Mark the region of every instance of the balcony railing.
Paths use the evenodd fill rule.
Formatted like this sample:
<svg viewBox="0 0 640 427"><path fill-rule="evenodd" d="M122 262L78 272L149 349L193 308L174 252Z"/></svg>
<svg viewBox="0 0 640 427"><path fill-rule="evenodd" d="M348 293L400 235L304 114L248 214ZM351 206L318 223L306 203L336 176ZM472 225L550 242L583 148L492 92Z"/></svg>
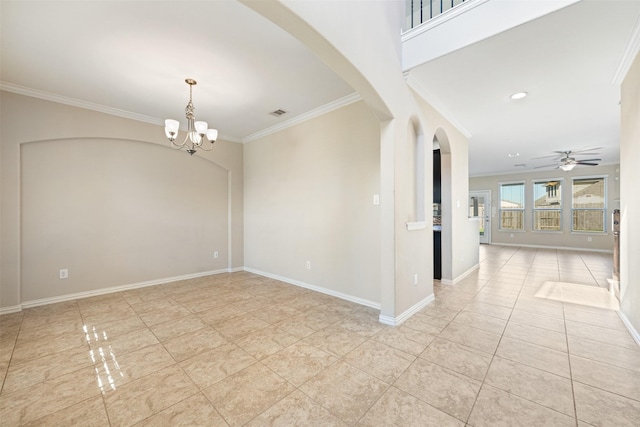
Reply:
<svg viewBox="0 0 640 427"><path fill-rule="evenodd" d="M407 20L406 24L407 26L406 30L413 28L459 5L465 2L465 0L406 0L407 4L406 12Z"/></svg>

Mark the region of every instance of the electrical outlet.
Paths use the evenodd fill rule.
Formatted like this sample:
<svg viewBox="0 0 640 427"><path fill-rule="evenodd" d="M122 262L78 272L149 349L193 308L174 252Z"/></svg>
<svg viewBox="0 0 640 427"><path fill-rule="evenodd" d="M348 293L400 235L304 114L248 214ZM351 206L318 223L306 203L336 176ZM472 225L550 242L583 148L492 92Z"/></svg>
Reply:
<svg viewBox="0 0 640 427"><path fill-rule="evenodd" d="M414 285L417 285L418 283L418 274L414 274Z"/></svg>
<svg viewBox="0 0 640 427"><path fill-rule="evenodd" d="M510 238L513 238L514 236L514 234L512 233L510 233Z"/></svg>
<svg viewBox="0 0 640 427"><path fill-rule="evenodd" d="M592 242L592 236L588 236L587 240L589 241L587 242Z"/></svg>
<svg viewBox="0 0 640 427"><path fill-rule="evenodd" d="M59 279L66 279L69 277L69 273L68 269L60 269L59 272Z"/></svg>
<svg viewBox="0 0 640 427"><path fill-rule="evenodd" d="M311 261L306 261L306 269L311 269Z"/></svg>
<svg viewBox="0 0 640 427"><path fill-rule="evenodd" d="M214 259L218 259L219 257L219 253L220 252L216 251L214 253Z"/></svg>
<svg viewBox="0 0 640 427"><path fill-rule="evenodd" d="M376 195L373 195L373 205L379 205L380 203L380 196L378 194L374 194Z"/></svg>

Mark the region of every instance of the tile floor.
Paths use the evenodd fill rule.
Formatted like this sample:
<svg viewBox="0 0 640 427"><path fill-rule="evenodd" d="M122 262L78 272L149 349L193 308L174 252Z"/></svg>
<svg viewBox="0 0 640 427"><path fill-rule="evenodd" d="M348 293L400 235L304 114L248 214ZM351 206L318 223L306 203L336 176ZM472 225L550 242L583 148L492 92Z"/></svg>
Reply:
<svg viewBox="0 0 640 427"><path fill-rule="evenodd" d="M381 325L374 310L246 272L219 275L34 308L0 317L1 334L0 361L0 423L4 426L27 425L66 426L162 426L166 425L211 426L567 426L640 426L640 349L614 311L566 301L575 293L549 292L554 299L535 296L545 282L581 283L586 293L605 287L610 271L610 255L494 246L481 246L481 268L456 285L435 284L436 301L398 327Z"/></svg>

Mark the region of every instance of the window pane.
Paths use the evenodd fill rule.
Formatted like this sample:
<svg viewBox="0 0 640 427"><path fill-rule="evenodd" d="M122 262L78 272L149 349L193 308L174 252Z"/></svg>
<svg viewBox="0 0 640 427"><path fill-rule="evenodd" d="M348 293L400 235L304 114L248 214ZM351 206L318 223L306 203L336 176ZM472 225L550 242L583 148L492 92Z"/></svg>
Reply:
<svg viewBox="0 0 640 427"><path fill-rule="evenodd" d="M501 209L520 209L524 208L524 183L517 183L515 184L501 184Z"/></svg>
<svg viewBox="0 0 640 427"><path fill-rule="evenodd" d="M561 210L534 210L534 230L541 231L557 231L561 230L560 224L561 214Z"/></svg>
<svg viewBox="0 0 640 427"><path fill-rule="evenodd" d="M501 224L499 228L509 230L524 230L524 212L521 210L514 210L512 211L508 210L506 211L501 211Z"/></svg>
<svg viewBox="0 0 640 427"><path fill-rule="evenodd" d="M604 210L596 209L598 210L581 210L577 209L573 211L573 231L598 232L604 232Z"/></svg>
<svg viewBox="0 0 640 427"><path fill-rule="evenodd" d="M605 208L605 182L604 178L594 178L592 179L577 179L573 180L573 187L572 191L573 197L573 208Z"/></svg>
<svg viewBox="0 0 640 427"><path fill-rule="evenodd" d="M558 209L561 205L561 183L558 181L544 181L534 183L534 209Z"/></svg>

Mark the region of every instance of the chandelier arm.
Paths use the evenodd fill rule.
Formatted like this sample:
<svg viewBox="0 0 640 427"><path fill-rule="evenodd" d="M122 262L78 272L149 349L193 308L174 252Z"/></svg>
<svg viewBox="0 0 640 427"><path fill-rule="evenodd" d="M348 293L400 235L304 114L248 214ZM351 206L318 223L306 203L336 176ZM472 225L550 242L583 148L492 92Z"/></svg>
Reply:
<svg viewBox="0 0 640 427"><path fill-rule="evenodd" d="M212 151L214 146L214 142L208 140L206 141L210 143L210 147L209 149L205 148L204 144L203 144L198 147L204 151Z"/></svg>

